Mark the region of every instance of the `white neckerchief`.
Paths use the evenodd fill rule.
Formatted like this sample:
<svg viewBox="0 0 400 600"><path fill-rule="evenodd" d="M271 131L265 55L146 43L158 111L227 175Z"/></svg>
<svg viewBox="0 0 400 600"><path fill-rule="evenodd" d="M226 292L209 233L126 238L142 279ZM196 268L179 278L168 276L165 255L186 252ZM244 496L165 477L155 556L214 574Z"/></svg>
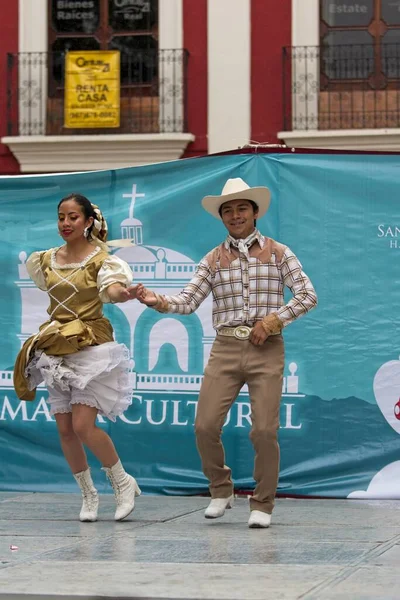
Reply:
<svg viewBox="0 0 400 600"><path fill-rule="evenodd" d="M238 249L239 253L243 254L248 260L249 256L249 249L257 240L260 245L262 249L264 245L264 239L258 229L254 229L254 230L247 238L243 239L236 239L229 235L227 237L225 243L225 248L229 251L231 246L232 246Z"/></svg>

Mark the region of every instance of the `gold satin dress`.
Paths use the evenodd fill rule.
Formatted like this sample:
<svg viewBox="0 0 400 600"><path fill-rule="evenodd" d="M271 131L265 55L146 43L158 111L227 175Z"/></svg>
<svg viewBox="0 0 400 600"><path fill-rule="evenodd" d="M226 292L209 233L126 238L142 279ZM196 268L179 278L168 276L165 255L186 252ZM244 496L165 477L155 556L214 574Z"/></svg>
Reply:
<svg viewBox="0 0 400 600"><path fill-rule="evenodd" d="M113 420L127 409L131 403L133 387L129 351L125 345L114 342L112 325L103 315L103 303L111 302L106 290L111 284L120 283L127 287L132 283L133 275L127 263L95 246L93 251L83 262L59 266L56 260L57 248L31 254L27 262L28 273L38 287L47 292L50 302L48 310L49 318L40 328L38 333L30 337L24 344L16 360L14 372L14 385L18 397L23 400L34 400L37 385L44 381L48 389L51 414L71 412L71 404L80 403L96 407L101 415Z"/></svg>

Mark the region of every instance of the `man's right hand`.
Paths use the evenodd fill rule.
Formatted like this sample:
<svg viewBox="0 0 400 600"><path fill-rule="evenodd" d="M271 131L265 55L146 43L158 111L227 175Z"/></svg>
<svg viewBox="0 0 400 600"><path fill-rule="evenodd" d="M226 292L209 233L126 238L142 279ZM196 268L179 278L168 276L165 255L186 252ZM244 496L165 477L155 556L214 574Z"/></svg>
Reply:
<svg viewBox="0 0 400 600"><path fill-rule="evenodd" d="M139 302L148 306L153 306L157 303L157 299L155 293L150 290L149 290L141 283L139 283L137 287L136 293L136 297Z"/></svg>

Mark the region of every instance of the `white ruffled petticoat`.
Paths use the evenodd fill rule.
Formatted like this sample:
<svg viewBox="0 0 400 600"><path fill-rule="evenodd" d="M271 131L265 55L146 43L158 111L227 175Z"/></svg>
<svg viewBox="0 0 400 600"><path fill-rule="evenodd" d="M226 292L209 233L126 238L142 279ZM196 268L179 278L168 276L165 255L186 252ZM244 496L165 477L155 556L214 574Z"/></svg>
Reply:
<svg viewBox="0 0 400 600"><path fill-rule="evenodd" d="M30 389L35 389L43 380L49 391L49 397L48 401L51 406L51 414L71 412L71 404L84 404L98 408L99 414L113 421L132 404L133 382L133 375L130 371L131 365L128 348L123 344L115 342L109 342L96 346L88 347L76 353L63 356L46 355L43 351L37 351L27 366L26 371Z"/></svg>

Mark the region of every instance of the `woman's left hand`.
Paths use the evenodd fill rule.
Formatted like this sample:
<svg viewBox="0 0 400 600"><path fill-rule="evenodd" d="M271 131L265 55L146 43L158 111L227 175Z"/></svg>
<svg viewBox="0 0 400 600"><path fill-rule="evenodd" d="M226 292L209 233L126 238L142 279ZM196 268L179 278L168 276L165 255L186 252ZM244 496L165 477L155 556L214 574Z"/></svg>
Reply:
<svg viewBox="0 0 400 600"><path fill-rule="evenodd" d="M120 293L120 298L119 302L125 302L131 300L136 299L137 295L137 291L138 285L134 285L127 288L122 289Z"/></svg>
<svg viewBox="0 0 400 600"><path fill-rule="evenodd" d="M121 283L111 284L107 289L107 292L111 302L114 303L123 303L133 299L137 299L137 291L138 285L133 285L127 288L125 288Z"/></svg>

